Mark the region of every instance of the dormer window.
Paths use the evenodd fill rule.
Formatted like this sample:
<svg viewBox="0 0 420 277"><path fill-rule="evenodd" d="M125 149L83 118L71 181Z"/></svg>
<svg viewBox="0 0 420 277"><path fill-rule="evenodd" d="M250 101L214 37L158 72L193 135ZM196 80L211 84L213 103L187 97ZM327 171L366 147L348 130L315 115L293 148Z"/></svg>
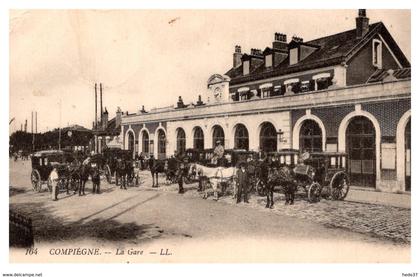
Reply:
<svg viewBox="0 0 420 277"><path fill-rule="evenodd" d="M382 43L380 40L376 39L373 40L372 51L372 60L373 66L377 67L378 69L382 69Z"/></svg>
<svg viewBox="0 0 420 277"><path fill-rule="evenodd" d="M290 65L294 65L294 64L298 63L298 48L292 48L294 49L290 49L289 59Z"/></svg>
<svg viewBox="0 0 420 277"><path fill-rule="evenodd" d="M241 101L248 100L249 87L243 87L238 89L239 99Z"/></svg>
<svg viewBox="0 0 420 277"><path fill-rule="evenodd" d="M331 84L332 86L331 79L331 74L329 73L321 73L312 77L312 78L315 82L314 87L315 90L322 90L327 89Z"/></svg>
<svg viewBox="0 0 420 277"><path fill-rule="evenodd" d="M273 85L272 83L268 83L260 85L261 93L261 98L269 98L271 95L271 93Z"/></svg>
<svg viewBox="0 0 420 277"><path fill-rule="evenodd" d="M243 64L243 75L248 75L250 71L250 61L248 60L249 61L244 61Z"/></svg>
<svg viewBox="0 0 420 277"><path fill-rule="evenodd" d="M265 64L266 68L272 67L273 60L272 56L273 57L271 53L270 55L266 55L265 58Z"/></svg>

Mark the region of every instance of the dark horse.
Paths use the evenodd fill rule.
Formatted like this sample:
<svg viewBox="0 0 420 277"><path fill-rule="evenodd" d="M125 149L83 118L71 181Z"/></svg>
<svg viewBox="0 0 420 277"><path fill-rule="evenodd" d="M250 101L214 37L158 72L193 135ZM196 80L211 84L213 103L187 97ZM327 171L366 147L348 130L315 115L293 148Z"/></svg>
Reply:
<svg viewBox="0 0 420 277"><path fill-rule="evenodd" d="M79 196L84 195L85 195L85 186L87 181L88 181L90 173L91 173L91 167L90 163L86 163L84 164L82 163L79 168L79 173L78 171L79 177Z"/></svg>
<svg viewBox="0 0 420 277"><path fill-rule="evenodd" d="M127 161L121 160L123 159L118 159L116 163L116 167L115 171L116 177L116 186L118 186L120 182L120 189L127 189L126 185L127 181L127 170L128 166L126 162Z"/></svg>
<svg viewBox="0 0 420 277"><path fill-rule="evenodd" d="M268 179L266 185L265 185L267 197L267 201L266 208L272 208L274 204L273 195L274 190L276 186L280 186L283 190L286 198L285 205L289 204L293 206L294 202L295 194L297 190L297 184L294 177L294 173L292 169L288 166L283 166L279 167L271 167L268 173Z"/></svg>
<svg viewBox="0 0 420 277"><path fill-rule="evenodd" d="M152 187L158 187L158 174L161 173L165 173L165 165L166 161L162 160L157 160L153 158L150 158L148 163L150 171L151 171L152 179ZM155 176L156 178L156 186L155 183Z"/></svg>

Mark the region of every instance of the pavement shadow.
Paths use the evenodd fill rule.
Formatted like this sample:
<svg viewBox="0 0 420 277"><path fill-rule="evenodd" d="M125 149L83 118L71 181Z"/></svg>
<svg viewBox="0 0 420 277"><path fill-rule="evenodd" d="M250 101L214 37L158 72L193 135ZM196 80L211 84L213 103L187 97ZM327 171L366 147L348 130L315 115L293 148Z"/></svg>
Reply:
<svg viewBox="0 0 420 277"><path fill-rule="evenodd" d="M27 192L26 191L26 189L22 188L15 187L11 186L9 186L9 197L19 194Z"/></svg>
<svg viewBox="0 0 420 277"><path fill-rule="evenodd" d="M143 239L158 238L163 234L158 231L158 227L151 224L143 224L139 225L133 222L127 223L122 223L115 220L114 217L106 219L100 219L96 218L88 220L81 220L74 222L67 222L65 218L60 218L53 215L48 208L47 210L43 203L39 203L27 202L28 203L11 204L10 209L20 213L32 219L33 232L35 243L44 242L61 242L82 239L90 239L102 241L123 241L136 242Z"/></svg>

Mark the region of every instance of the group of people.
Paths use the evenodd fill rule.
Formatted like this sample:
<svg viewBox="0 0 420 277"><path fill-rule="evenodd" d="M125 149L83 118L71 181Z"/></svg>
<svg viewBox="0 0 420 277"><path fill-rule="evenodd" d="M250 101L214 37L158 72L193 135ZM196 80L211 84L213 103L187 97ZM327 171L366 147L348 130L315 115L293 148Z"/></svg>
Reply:
<svg viewBox="0 0 420 277"><path fill-rule="evenodd" d="M81 162L77 158L63 166L66 168L64 169L65 173L60 172L59 167L64 165L56 164L50 165L52 169L49 175L48 180L51 186L51 197L53 201L57 201L61 185L63 183L66 189L66 193L69 194L69 186L70 182L74 182L76 184L74 188L74 194L79 193L79 196L85 195L85 185L90 176L91 178L93 187L92 192L94 194L100 194L100 176L99 167L95 164L90 162L90 157Z"/></svg>

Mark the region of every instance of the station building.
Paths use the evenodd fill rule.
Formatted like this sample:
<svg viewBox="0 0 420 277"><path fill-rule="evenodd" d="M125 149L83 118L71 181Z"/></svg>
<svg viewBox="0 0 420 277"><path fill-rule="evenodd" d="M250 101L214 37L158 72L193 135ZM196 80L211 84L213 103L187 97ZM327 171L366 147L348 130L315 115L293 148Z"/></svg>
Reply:
<svg viewBox="0 0 420 277"><path fill-rule="evenodd" d="M208 79L207 88L195 104L185 105L180 95L177 105L147 111L143 109L135 113L122 115L121 132L123 136L123 147L136 153L151 154L160 159L173 154L175 150L182 151L188 148L206 149L214 147L217 140L221 140L226 149L244 149L270 151L293 148L305 151L348 152L347 167L354 185L385 191L399 192L411 190L410 172L411 158L411 65L382 22L370 24L365 10L359 10L354 29L309 41L294 36L289 42L285 34L275 33L272 45L263 50L251 49L250 53L243 53L240 46L235 47L232 67L224 74L214 74Z"/></svg>

